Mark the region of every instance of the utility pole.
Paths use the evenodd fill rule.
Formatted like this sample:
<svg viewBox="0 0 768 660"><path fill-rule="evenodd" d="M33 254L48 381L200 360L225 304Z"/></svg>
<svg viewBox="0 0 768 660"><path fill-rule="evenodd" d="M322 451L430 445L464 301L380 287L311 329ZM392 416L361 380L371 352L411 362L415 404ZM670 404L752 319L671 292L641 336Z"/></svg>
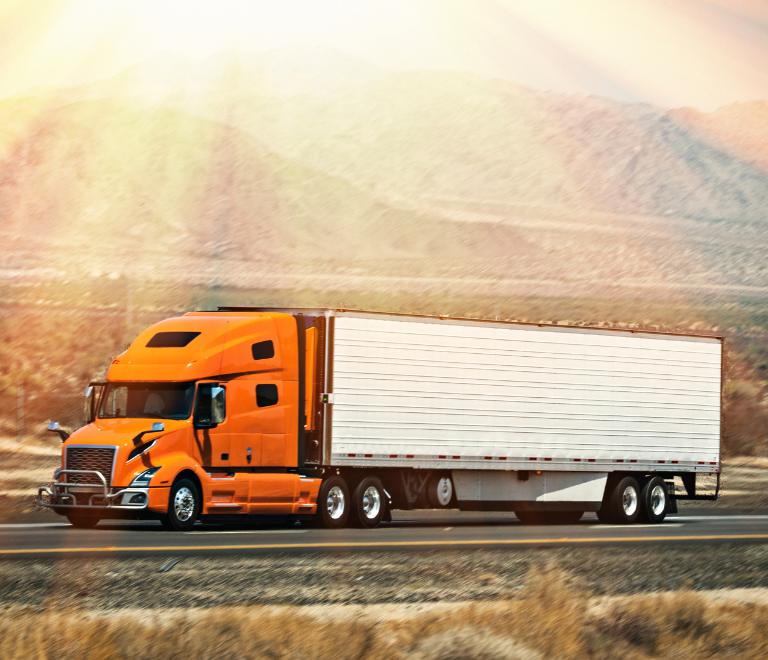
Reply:
<svg viewBox="0 0 768 660"><path fill-rule="evenodd" d="M24 438L24 380L17 382L17 399L16 403L17 415L17 442L23 442Z"/></svg>

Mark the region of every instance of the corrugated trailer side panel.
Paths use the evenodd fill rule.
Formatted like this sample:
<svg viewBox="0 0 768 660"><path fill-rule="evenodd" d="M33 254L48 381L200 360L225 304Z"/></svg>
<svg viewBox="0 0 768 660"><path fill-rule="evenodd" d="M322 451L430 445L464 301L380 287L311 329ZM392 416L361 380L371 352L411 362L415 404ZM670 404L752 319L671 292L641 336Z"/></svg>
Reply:
<svg viewBox="0 0 768 660"><path fill-rule="evenodd" d="M489 323L342 313L335 318L333 370L332 464L337 465L439 467L448 469L675 470L715 471L720 466L721 340L714 338Z"/></svg>

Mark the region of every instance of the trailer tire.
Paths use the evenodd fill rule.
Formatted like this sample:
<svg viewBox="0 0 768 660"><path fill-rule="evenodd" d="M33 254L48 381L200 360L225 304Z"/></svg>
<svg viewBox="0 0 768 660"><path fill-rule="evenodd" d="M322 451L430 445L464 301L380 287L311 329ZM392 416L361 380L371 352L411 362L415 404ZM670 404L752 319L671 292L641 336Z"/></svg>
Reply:
<svg viewBox="0 0 768 660"><path fill-rule="evenodd" d="M199 516L201 509L201 495L195 483L189 479L183 478L176 481L171 488L167 512L161 519L161 523L166 530L173 531L187 531L191 529Z"/></svg>
<svg viewBox="0 0 768 660"><path fill-rule="evenodd" d="M66 514L66 516L72 526L76 528L85 529L90 529L95 527L100 520L100 516L87 512L73 512Z"/></svg>
<svg viewBox="0 0 768 660"><path fill-rule="evenodd" d="M441 509L450 507L454 501L454 490L451 478L448 473L434 473L429 479L427 486L427 496L431 507L435 509Z"/></svg>
<svg viewBox="0 0 768 660"><path fill-rule="evenodd" d="M341 528L346 524L350 513L350 498L349 489L344 479L338 475L334 475L321 483L317 501L316 526L330 528Z"/></svg>
<svg viewBox="0 0 768 660"><path fill-rule="evenodd" d="M625 476L618 482L606 499L597 515L602 522L612 524L631 524L636 522L641 512L641 492L637 480L630 476Z"/></svg>
<svg viewBox="0 0 768 660"><path fill-rule="evenodd" d="M648 481L644 486L641 493L641 519L645 522L653 524L662 523L666 515L669 498L666 484L661 477L655 476Z"/></svg>
<svg viewBox="0 0 768 660"><path fill-rule="evenodd" d="M576 524L583 517L583 511L516 511L515 514L522 524L527 525L563 525Z"/></svg>
<svg viewBox="0 0 768 660"><path fill-rule="evenodd" d="M363 479L356 488L352 498L351 516L355 526L366 528L374 528L378 526L384 517L387 501L387 497L381 482L377 477L370 476Z"/></svg>

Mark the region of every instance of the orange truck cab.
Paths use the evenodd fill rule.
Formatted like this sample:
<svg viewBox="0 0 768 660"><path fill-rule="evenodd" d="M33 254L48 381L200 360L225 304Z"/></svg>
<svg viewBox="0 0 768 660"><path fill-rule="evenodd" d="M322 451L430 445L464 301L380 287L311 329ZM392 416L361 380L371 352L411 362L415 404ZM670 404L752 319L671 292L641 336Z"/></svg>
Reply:
<svg viewBox="0 0 768 660"><path fill-rule="evenodd" d="M198 520L229 522L270 519L311 520L315 513L324 470L305 465L305 448L314 426L314 408L319 397L316 375L317 328L300 314L227 311L221 312L195 312L163 321L147 329L110 365L106 382L92 383L86 391L86 425L70 435L50 424L62 436L62 467L56 470L52 484L39 490L39 503L68 518L75 526L94 526L100 519L118 517L159 519L167 529L187 530Z"/></svg>

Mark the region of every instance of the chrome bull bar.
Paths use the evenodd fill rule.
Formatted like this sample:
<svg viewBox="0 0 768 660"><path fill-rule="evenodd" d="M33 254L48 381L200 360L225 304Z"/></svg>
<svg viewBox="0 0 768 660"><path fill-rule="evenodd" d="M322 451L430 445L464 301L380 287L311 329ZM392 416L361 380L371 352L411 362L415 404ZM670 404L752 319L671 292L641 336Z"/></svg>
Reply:
<svg viewBox="0 0 768 660"><path fill-rule="evenodd" d="M111 493L107 481L101 472L93 470L61 470L58 475L57 480L52 482L50 487L39 487L37 501L38 506L46 508L108 509L137 510L146 509L149 503L148 488L126 487ZM59 480L67 474L97 475L102 484L87 484L63 482ZM117 503L122 496L131 493L145 495L143 502L134 504ZM88 504L79 504L76 495L82 495L91 493L88 499ZM94 498L101 498L103 503L94 504ZM44 495L48 495L49 501L42 500ZM72 503L65 503L66 499ZM68 489L72 489L71 493Z"/></svg>

